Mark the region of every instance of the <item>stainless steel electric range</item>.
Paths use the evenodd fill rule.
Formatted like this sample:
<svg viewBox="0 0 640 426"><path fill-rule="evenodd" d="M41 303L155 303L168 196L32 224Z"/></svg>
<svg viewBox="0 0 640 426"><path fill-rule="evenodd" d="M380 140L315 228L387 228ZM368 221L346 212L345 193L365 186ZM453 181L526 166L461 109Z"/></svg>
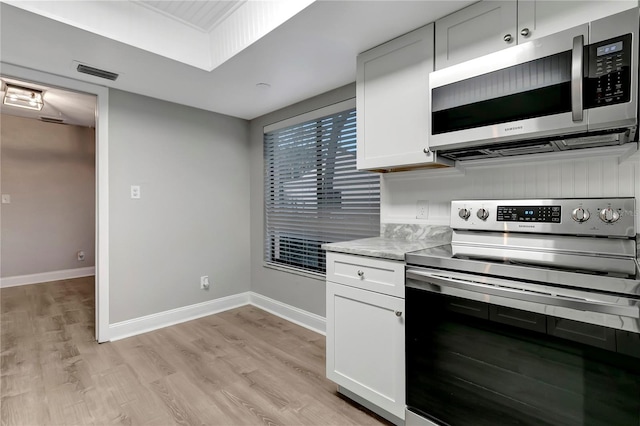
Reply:
<svg viewBox="0 0 640 426"><path fill-rule="evenodd" d="M638 262L637 213L635 199L630 198L588 199L483 200L453 201L451 207L452 244L406 254L406 324L407 424L466 426L471 425L617 425L640 425L640 270Z"/></svg>

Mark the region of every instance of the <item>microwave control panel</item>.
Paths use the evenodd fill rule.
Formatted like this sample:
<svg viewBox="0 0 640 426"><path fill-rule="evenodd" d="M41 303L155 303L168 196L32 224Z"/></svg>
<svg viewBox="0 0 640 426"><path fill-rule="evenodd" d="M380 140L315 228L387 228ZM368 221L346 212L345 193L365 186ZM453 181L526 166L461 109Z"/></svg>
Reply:
<svg viewBox="0 0 640 426"><path fill-rule="evenodd" d="M631 78L630 74L632 39L631 34L622 36L586 46L588 62L588 69L584 89L584 100L586 108L593 108L615 104L629 102L631 94Z"/></svg>

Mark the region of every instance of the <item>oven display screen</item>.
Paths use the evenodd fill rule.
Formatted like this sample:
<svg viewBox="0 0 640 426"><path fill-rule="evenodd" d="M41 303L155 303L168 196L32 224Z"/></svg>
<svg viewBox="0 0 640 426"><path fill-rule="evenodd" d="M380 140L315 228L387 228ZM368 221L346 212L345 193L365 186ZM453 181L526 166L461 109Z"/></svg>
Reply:
<svg viewBox="0 0 640 426"><path fill-rule="evenodd" d="M512 222L534 222L557 223L561 223L561 206L497 206L497 221Z"/></svg>

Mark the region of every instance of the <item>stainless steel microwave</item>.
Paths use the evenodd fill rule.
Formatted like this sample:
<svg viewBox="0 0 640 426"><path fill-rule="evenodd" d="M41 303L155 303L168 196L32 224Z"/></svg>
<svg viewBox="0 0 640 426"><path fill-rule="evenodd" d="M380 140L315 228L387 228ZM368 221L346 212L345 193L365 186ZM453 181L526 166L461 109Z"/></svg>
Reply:
<svg viewBox="0 0 640 426"><path fill-rule="evenodd" d="M638 37L639 19L638 8L620 13L434 72L429 75L429 99L431 111L429 147L453 159L459 159L484 153L494 154L489 156L513 154L619 144L635 140L638 120Z"/></svg>

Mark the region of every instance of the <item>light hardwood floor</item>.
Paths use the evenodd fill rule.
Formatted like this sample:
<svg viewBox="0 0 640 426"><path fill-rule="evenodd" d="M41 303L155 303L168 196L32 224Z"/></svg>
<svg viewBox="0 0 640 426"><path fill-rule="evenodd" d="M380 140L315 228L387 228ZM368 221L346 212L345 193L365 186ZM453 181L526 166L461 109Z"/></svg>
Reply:
<svg viewBox="0 0 640 426"><path fill-rule="evenodd" d="M325 337L256 308L248 306L111 343L97 344L94 339L94 314L93 277L0 289L0 341L1 363L0 421L2 425L105 425L109 424L154 425L314 425L387 424L384 420L337 394L335 384L325 379Z"/></svg>

